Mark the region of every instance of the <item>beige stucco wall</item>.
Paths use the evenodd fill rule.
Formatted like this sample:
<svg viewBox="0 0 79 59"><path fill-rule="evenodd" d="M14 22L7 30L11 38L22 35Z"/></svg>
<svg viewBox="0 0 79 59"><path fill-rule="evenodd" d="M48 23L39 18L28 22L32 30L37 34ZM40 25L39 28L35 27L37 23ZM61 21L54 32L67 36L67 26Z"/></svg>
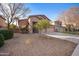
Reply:
<svg viewBox="0 0 79 59"><path fill-rule="evenodd" d="M32 29L33 22L37 22L39 19L35 17L32 17L28 19L29 25L29 32L32 33L33 31L33 27Z"/></svg>

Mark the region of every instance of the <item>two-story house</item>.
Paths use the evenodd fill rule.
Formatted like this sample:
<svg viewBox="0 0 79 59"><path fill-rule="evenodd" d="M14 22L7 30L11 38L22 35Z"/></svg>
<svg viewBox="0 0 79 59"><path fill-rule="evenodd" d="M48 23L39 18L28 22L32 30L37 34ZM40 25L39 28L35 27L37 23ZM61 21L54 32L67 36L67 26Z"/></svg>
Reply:
<svg viewBox="0 0 79 59"><path fill-rule="evenodd" d="M18 24L20 28L21 27L28 26L29 32L32 33L38 32L38 30L32 26L36 23L37 23L38 20L45 20L43 19L51 21L44 15L32 15L28 17L28 18L23 20L22 18L22 20L18 20Z"/></svg>

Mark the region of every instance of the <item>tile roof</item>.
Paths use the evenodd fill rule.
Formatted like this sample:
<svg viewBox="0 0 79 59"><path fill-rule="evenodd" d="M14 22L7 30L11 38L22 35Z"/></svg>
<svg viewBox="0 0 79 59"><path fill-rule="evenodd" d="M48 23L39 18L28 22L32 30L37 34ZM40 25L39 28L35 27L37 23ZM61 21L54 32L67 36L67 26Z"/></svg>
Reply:
<svg viewBox="0 0 79 59"><path fill-rule="evenodd" d="M46 19L50 21L50 19L44 15L32 15L27 18L33 17L36 17L40 19L43 18L41 19Z"/></svg>

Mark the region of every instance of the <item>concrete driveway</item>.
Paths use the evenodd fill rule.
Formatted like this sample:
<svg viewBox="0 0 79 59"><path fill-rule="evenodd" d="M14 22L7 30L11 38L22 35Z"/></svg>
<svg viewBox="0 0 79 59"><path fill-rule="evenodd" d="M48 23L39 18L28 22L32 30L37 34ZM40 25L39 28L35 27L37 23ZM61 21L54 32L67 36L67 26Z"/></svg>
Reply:
<svg viewBox="0 0 79 59"><path fill-rule="evenodd" d="M71 41L79 44L79 35L66 34L57 32L52 32L54 33L47 33L46 35L53 37L59 38L65 40Z"/></svg>
<svg viewBox="0 0 79 59"><path fill-rule="evenodd" d="M73 53L72 56L79 56L79 35L66 34L57 32L53 32L51 33L46 33L47 36L49 36L62 39L62 40L66 40L71 41L78 44Z"/></svg>

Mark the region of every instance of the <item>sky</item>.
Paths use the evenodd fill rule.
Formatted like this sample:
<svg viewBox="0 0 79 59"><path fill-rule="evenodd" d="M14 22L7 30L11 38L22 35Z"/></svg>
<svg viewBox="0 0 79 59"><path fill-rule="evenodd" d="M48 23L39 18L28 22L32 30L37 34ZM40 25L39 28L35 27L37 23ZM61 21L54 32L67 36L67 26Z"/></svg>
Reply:
<svg viewBox="0 0 79 59"><path fill-rule="evenodd" d="M61 16L61 13L69 9L70 8L75 7L79 7L79 3L29 3L24 5L26 6L24 7L28 7L31 11L28 15L27 13L27 16L32 15L45 15L51 20L53 21L58 19L57 18L60 14Z"/></svg>

